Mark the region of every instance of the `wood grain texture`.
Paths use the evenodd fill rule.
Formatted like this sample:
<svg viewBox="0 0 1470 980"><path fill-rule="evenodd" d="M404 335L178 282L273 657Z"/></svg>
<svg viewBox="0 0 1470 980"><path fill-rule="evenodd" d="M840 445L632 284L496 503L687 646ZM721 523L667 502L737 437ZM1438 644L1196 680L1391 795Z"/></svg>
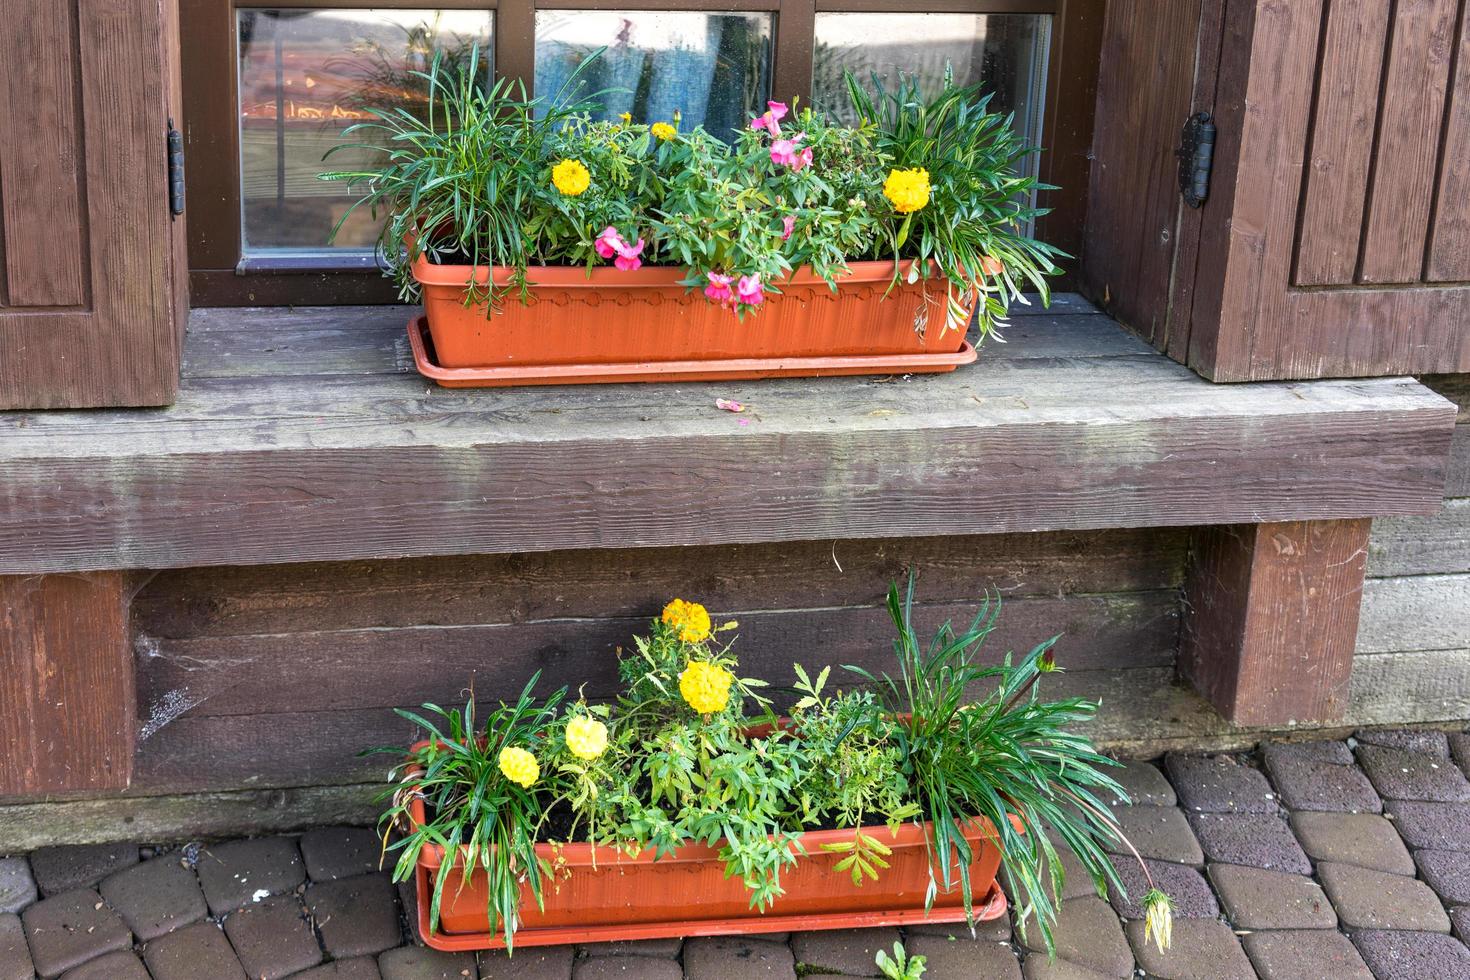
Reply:
<svg viewBox="0 0 1470 980"><path fill-rule="evenodd" d="M1372 579L1365 583L1357 648L1362 653L1394 653L1463 648L1470 637L1470 573L1441 575L1418 575Z"/></svg>
<svg viewBox="0 0 1470 980"><path fill-rule="evenodd" d="M1470 573L1470 498L1448 499L1442 513L1429 517L1389 518L1375 521L1370 541L1369 575L1375 577Z"/></svg>
<svg viewBox="0 0 1470 980"><path fill-rule="evenodd" d="M1082 276L1085 291L1111 314L1160 348L1167 346L1168 301L1176 254L1175 231L1182 207L1179 202L1177 146L1181 127L1190 113L1204 3L1197 0L1115 0L1107 5L1097 97L1095 134Z"/></svg>
<svg viewBox="0 0 1470 980"><path fill-rule="evenodd" d="M1424 278L1431 282L1464 282L1470 279L1470 21L1462 1L1449 100L1445 119L1434 211L1431 220L1428 252L1425 263Z"/></svg>
<svg viewBox="0 0 1470 980"><path fill-rule="evenodd" d="M164 49L173 36L159 0L67 0L66 4L28 1L26 5L52 12L40 20L47 38L74 19L78 49L86 55L72 60L66 86L76 92L85 131L77 135L74 168L84 175L86 237L79 249L60 253L81 255L91 289L87 308L4 308L0 318L0 409L152 405L168 403L177 387L183 276L175 266L177 229L168 215L164 142L169 103L170 57ZM30 199L10 196L11 172L4 175L7 213L12 205L41 208L31 224L48 228L55 217L47 210L52 194ZM0 140L11 147L32 137L4 128ZM4 30L17 31L24 18L7 9ZM37 246L44 234L26 244L50 261L50 249ZM6 263L16 261L14 242L6 241ZM49 79L59 67L48 63L40 73ZM15 50L16 35L7 35L5 51Z"/></svg>
<svg viewBox="0 0 1470 980"><path fill-rule="evenodd" d="M1369 520L1325 522L1300 522L1212 528L1199 532L1186 585L1186 614L1179 655L1179 670L1231 722L1243 725L1282 724L1297 721L1335 721L1345 713L1367 552Z"/></svg>
<svg viewBox="0 0 1470 980"><path fill-rule="evenodd" d="M0 762L0 797L125 788L130 781L134 744L135 683L123 575L115 571L75 575L0 577L0 743L6 747Z"/></svg>
<svg viewBox="0 0 1470 980"><path fill-rule="evenodd" d="M1317 92L1312 114L1310 144L1301 207L1301 219L1294 281L1299 285L1345 285L1355 281L1366 206L1391 5L1378 0L1339 0L1329 5L1322 41ZM1384 173L1384 180L1394 179L1392 174Z"/></svg>
<svg viewBox="0 0 1470 980"><path fill-rule="evenodd" d="M45 0L13 0L0 19L0 123L0 228L4 237L4 306L38 308L83 306L87 301L85 194L83 182L83 136L77 102L76 4Z"/></svg>
<svg viewBox="0 0 1470 980"><path fill-rule="evenodd" d="M394 348L379 347L381 375L189 378L178 404L163 412L32 413L0 417L0 465L7 475L0 501L0 572L172 567L551 550L1209 524L1430 512L1438 506L1454 407L1409 379L1235 388L1210 385L1129 337L1104 316L1017 318L1015 328L1048 356L984 358L970 370L929 378L510 390L495 393L438 389L398 368ZM341 364L338 346L297 354L298 363ZM741 421L714 408L715 397L735 398L751 406ZM219 330L246 351L260 342L246 330Z"/></svg>
<svg viewBox="0 0 1470 980"><path fill-rule="evenodd" d="M1293 289L1290 280L1324 8L1321 0L1274 4L1261 0L1234 0L1227 4L1227 33L1215 111L1220 130L1239 137L1217 145L1216 183L1239 189L1227 206L1206 211L1194 288L1189 363L1212 380L1226 381L1470 370L1470 289L1415 285L1389 289ZM1400 147L1396 132L1381 136L1378 148L1393 153L1433 155L1439 120L1411 134L1412 148ZM1415 264L1423 261L1424 226L1418 230ZM1379 211L1386 229L1394 224L1385 204ZM1385 161L1377 170L1388 178L1396 165Z"/></svg>
<svg viewBox="0 0 1470 980"><path fill-rule="evenodd" d="M1364 283L1412 283L1420 280L1435 186L1441 133L1456 39L1458 0L1399 0L1394 6L1394 20L1386 65L1359 280Z"/></svg>

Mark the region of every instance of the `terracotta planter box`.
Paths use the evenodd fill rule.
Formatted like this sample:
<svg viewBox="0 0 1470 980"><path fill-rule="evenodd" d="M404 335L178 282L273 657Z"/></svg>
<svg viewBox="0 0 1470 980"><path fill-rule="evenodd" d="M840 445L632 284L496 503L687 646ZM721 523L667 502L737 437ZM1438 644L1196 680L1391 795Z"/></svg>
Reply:
<svg viewBox="0 0 1470 980"><path fill-rule="evenodd" d="M842 856L821 851L821 843L851 841L850 830L808 832L801 838L809 854L781 876L786 893L765 913L750 909L748 890L738 878L727 879L717 848L694 844L656 861L651 849L632 858L612 847L595 848L585 844L536 848L544 858L563 861L569 876L544 885L544 911L538 910L528 885L522 890L522 926L515 934L516 947L586 942L964 921L965 914L960 890L939 894L930 910L923 908L928 881L927 825L905 824L894 837L883 825L865 830L892 848L889 868L876 880L854 887L849 873L831 870ZM462 888L460 870L453 871L443 893L439 931L429 929L430 894L445 853L432 844L421 851L415 877L420 934L429 946L444 950L503 948L501 937L489 934L484 874L476 872ZM995 880L1000 858L990 821L977 820L966 830L976 855L970 869L976 918L993 919L1005 913L1007 903ZM424 820L423 801L415 800L411 814L416 823Z"/></svg>
<svg viewBox="0 0 1470 980"><path fill-rule="evenodd" d="M949 371L976 358L960 330L944 330L947 281L940 278L888 290L894 266L889 262L855 262L835 292L805 267L778 285L781 291L741 322L730 312L678 283L687 274L681 269L651 266L627 272L608 267L531 267L529 303L506 294L500 310L487 319L484 306L464 306L469 266L432 265L422 256L412 270L422 287L428 338L421 336L417 323L409 325L419 369L444 384L504 385L637 380L696 380L768 376ZM922 338L913 328L927 290L928 326ZM511 270L493 268L496 283L506 283Z"/></svg>

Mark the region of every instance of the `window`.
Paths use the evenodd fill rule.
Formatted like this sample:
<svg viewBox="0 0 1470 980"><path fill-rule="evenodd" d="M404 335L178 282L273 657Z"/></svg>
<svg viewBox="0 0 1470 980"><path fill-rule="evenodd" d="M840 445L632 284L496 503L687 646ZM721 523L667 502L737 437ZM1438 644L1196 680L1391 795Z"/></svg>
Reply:
<svg viewBox="0 0 1470 980"><path fill-rule="evenodd" d="M391 301L392 287L378 275L373 248L379 228L369 213L351 213L333 243L328 238L353 201L343 184L316 180L320 170L351 170L368 152L348 149L321 159L368 106L389 101L412 109L425 97L420 72L438 55L454 61L478 48L485 74L521 80L539 97L598 94L608 116L627 112L647 122L673 119L723 136L743 126L772 98L814 104L841 114L848 106L841 73L917 74L926 89L940 84L947 64L961 83L977 82L994 92L993 107L1014 113L1018 130L1049 152L1040 161L1043 179L1066 184L1079 230L1096 56L1101 0L365 0L181 0L191 282L195 305ZM579 91L562 90L575 68L599 47L607 50L581 77ZM1064 247L1073 247L1068 231L1042 230ZM1058 53L1064 46L1071 65L1059 71Z"/></svg>

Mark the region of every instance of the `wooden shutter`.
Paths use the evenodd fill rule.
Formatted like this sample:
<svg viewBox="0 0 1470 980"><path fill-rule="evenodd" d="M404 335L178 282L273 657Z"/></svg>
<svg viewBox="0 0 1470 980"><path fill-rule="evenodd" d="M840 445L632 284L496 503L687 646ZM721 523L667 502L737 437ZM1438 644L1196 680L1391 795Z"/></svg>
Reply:
<svg viewBox="0 0 1470 980"><path fill-rule="evenodd" d="M179 118L175 0L7 0L0 22L0 409L167 404L174 398L186 307L182 219L170 216L167 184L167 122Z"/></svg>
<svg viewBox="0 0 1470 980"><path fill-rule="evenodd" d="M1117 0L1109 4L1099 87L1098 133L1084 271L1087 288L1124 321L1171 354L1216 381L1470 371L1470 25L1463 0ZM1179 131L1187 116L1201 110L1213 113L1218 130L1209 200L1199 211L1183 207L1177 185Z"/></svg>

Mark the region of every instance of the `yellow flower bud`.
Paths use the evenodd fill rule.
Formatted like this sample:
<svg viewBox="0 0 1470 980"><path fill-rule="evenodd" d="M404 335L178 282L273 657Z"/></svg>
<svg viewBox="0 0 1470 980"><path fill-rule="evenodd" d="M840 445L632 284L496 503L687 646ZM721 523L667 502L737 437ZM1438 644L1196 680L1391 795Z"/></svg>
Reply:
<svg viewBox="0 0 1470 980"><path fill-rule="evenodd" d="M701 714L708 715L724 710L728 704L734 677L730 672L715 664L699 661L691 661L679 677L680 693L688 704Z"/></svg>
<svg viewBox="0 0 1470 980"><path fill-rule="evenodd" d="M707 610L701 605L676 598L665 607L661 616L662 622L679 630L679 638L686 643L698 643L708 639L711 634L711 621Z"/></svg>
<svg viewBox="0 0 1470 980"><path fill-rule="evenodd" d="M539 778L539 765L535 757L527 750L517 747L507 747L500 752L498 759L499 769L507 779L526 788L533 786Z"/></svg>
<svg viewBox="0 0 1470 980"><path fill-rule="evenodd" d="M566 729L566 743L570 752L579 758L589 761L596 759L606 751L608 740L608 731L606 725L586 715L579 714L569 720Z"/></svg>

